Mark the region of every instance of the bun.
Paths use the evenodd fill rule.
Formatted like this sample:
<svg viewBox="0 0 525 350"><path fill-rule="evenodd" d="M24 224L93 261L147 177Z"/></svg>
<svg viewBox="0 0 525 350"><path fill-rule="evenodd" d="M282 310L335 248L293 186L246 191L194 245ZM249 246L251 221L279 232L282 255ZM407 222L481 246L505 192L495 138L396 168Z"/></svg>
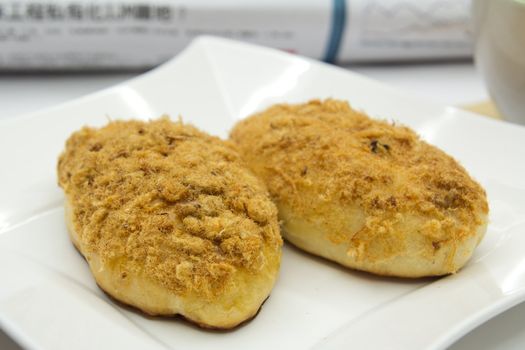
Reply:
<svg viewBox="0 0 525 350"><path fill-rule="evenodd" d="M263 183L247 170L230 144L217 138L209 136L192 127L163 118L152 122L128 121L112 122L100 129L84 128L70 136L58 163L58 178L66 196L66 220L72 241L86 259L98 285L115 299L135 307L150 315L181 315L203 327L227 329L253 317L269 294L276 280L280 263L282 241L280 236L276 210Z"/></svg>
<svg viewBox="0 0 525 350"><path fill-rule="evenodd" d="M304 104L292 105L277 105L239 122L230 134L249 167L266 183L278 208L285 239L300 248L352 268L381 275L416 277L450 274L458 271L468 260L485 233L487 222L488 206L485 192L455 160L437 148L423 141L409 128L371 119L365 115L352 109L346 102L335 100L315 100Z"/></svg>

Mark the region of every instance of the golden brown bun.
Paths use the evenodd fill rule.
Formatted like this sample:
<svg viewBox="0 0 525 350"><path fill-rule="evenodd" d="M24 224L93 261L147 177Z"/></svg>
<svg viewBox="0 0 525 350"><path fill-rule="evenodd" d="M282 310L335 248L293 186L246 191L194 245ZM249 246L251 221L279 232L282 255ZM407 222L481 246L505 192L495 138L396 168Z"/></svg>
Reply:
<svg viewBox="0 0 525 350"><path fill-rule="evenodd" d="M228 143L203 133L191 126L172 122L165 118L150 122L130 121L112 122L100 129L83 128L68 139L64 153L60 156L58 167L59 184L66 193L66 219L71 239L86 259L99 286L114 298L152 315L181 315L203 327L216 328L232 328L255 315L274 285L279 269L282 243L277 218L277 211L262 183L248 170Z"/></svg>
<svg viewBox="0 0 525 350"><path fill-rule="evenodd" d="M423 141L410 129L371 119L352 109L346 102L334 100L319 101L315 100L305 104L293 105L277 105L238 123L231 133L231 138L253 171L265 181L276 204L283 224L283 237L298 247L349 267L378 274L405 277L418 277L454 273L465 264L482 238L486 229L488 207L485 192L452 157Z"/></svg>

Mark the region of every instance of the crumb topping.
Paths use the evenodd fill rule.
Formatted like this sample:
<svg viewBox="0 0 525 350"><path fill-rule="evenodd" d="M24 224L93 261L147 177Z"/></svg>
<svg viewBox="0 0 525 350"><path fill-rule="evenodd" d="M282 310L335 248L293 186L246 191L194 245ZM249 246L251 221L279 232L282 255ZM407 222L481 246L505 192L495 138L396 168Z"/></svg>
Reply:
<svg viewBox="0 0 525 350"><path fill-rule="evenodd" d="M74 133L67 141L65 152L59 157L58 170L59 184L64 190L73 210L73 225L80 238L82 253L97 253L105 263L119 267L123 280L132 272L144 274L163 286L177 293L193 292L210 299L229 286L232 274L239 270L257 274L270 259L279 259L281 243L276 209L262 183L247 170L238 155L228 142L207 135L191 126L163 118L151 122L131 121L115 121L100 129L86 127Z"/></svg>
<svg viewBox="0 0 525 350"><path fill-rule="evenodd" d="M238 123L230 136L253 171L263 178L277 204L289 207L300 217L323 222L331 233L329 238L335 243L348 241L349 232L355 254L379 252L378 256L366 256L371 260L390 257L404 252L402 223L410 222L412 227L419 227L419 232L428 239L430 249L439 249L441 242L459 240L472 236L489 211L485 191L465 170L458 162L437 148L419 139L418 135L409 128L370 118L350 107L347 102L329 99L324 101L316 100L297 105L276 105ZM330 219L342 215L349 216L348 223ZM377 242L381 242L382 249L373 249ZM338 207L343 208L341 214L333 211Z"/></svg>

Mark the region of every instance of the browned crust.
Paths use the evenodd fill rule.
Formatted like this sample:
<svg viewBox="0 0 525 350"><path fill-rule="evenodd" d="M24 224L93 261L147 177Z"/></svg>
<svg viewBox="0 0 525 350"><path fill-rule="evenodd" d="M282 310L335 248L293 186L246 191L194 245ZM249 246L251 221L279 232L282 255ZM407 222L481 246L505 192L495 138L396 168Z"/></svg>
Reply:
<svg viewBox="0 0 525 350"><path fill-rule="evenodd" d="M165 319L179 318L197 327L198 328L210 331L226 332L233 331L244 326L252 321L258 314L270 296L270 295L263 301L257 310L252 316L237 324L231 327L219 327L194 320L179 313L175 313L171 315L153 313L144 308L124 302L115 296L109 291L104 288L96 281L95 282L99 289L103 291L106 296L114 303L131 311L139 313L148 318ZM86 258L80 249L74 241L71 241L72 245L79 255L87 262Z"/></svg>
<svg viewBox="0 0 525 350"><path fill-rule="evenodd" d="M241 328L253 320L258 315L264 304L270 296L267 297L261 304L257 310L252 316L233 326L229 327L221 327L201 322L198 321L179 313L170 314L172 315L152 313L147 310L125 302L119 299L113 295L107 290L97 283L97 285L111 301L120 306L128 309L131 311L136 312L147 318L156 319L175 319L179 318L197 327L208 331L229 332ZM79 251L80 254L84 257Z"/></svg>

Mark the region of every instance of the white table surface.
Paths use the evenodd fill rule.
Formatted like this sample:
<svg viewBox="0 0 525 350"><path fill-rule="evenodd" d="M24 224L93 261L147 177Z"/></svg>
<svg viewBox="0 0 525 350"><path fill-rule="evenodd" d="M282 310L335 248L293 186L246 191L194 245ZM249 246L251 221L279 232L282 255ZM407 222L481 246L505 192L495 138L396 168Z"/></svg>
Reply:
<svg viewBox="0 0 525 350"><path fill-rule="evenodd" d="M360 66L346 67L357 72L427 99L436 101L446 105L466 105L487 99L487 93L479 76L470 62L440 63ZM20 115L46 108L118 83L135 76L137 73L92 73L90 74L65 74L17 75L0 74L0 119L15 118ZM525 302L478 327L461 339L450 348L456 350L511 349L525 349ZM0 349L9 350L21 349L11 339L0 330Z"/></svg>

